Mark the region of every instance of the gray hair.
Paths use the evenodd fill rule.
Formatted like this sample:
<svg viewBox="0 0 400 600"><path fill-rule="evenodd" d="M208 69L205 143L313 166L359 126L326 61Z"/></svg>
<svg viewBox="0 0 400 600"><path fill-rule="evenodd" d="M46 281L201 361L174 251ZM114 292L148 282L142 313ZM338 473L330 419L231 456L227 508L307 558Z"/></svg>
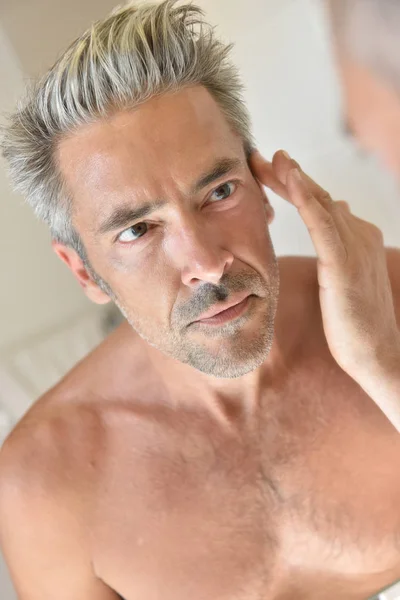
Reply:
<svg viewBox="0 0 400 600"><path fill-rule="evenodd" d="M176 0L165 0L159 4L126 5L116 8L103 20L95 22L86 32L73 42L43 77L28 88L26 98L19 103L16 112L8 117L1 146L14 189L22 194L33 208L37 216L49 225L53 239L74 248L82 258L86 257L84 246L72 223L73 209L71 196L62 177L57 163L56 150L63 137L71 135L81 125L92 123L118 111L136 107L156 95L194 85L202 85L212 94L232 129L242 138L247 156L254 146L250 128L250 118L242 97L243 88L236 68L228 59L232 45L223 43L216 38L212 27L203 20L203 10L192 4L176 6Z"/></svg>
<svg viewBox="0 0 400 600"><path fill-rule="evenodd" d="M396 89L400 91L400 5L399 0L329 0L329 6L332 19L332 32L340 49L381 76Z"/></svg>

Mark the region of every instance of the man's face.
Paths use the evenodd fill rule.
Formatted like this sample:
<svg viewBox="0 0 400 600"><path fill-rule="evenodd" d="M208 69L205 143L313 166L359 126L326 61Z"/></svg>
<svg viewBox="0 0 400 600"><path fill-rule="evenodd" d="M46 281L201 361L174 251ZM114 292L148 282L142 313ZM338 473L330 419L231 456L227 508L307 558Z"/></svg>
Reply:
<svg viewBox="0 0 400 600"><path fill-rule="evenodd" d="M384 166L400 178L400 94L370 69L342 54L339 61L339 72L343 86L345 115L350 129L362 148L376 155Z"/></svg>
<svg viewBox="0 0 400 600"><path fill-rule="evenodd" d="M87 126L60 144L58 156L60 167L73 196L73 222L85 246L91 266L113 291L113 298L134 329L148 342L163 352L208 374L220 377L238 377L258 367L265 359L272 344L274 320L279 292L279 272L268 229L273 213L265 195L249 169L241 140L232 132L219 107L207 90L199 86L152 99L133 111L120 112L108 120ZM251 295L240 315L221 324L198 320L204 312L223 302L237 301L247 294Z"/></svg>

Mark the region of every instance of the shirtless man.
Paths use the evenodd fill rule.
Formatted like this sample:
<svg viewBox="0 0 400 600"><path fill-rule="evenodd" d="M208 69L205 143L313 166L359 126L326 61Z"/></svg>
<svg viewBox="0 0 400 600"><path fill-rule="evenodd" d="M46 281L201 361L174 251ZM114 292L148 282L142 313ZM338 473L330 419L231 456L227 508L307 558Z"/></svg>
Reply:
<svg viewBox="0 0 400 600"><path fill-rule="evenodd" d="M195 38L191 24L200 17L195 6L180 8L168 2L157 7L122 8L72 46L34 93L41 99L12 120L3 146L16 182L52 229L54 249L74 273L87 295L95 302L115 301L128 320L32 406L5 442L0 457L0 525L2 549L20 600L290 600L363 600L400 578L400 408L399 341L400 306L399 251L384 248L378 228L353 216L345 204L334 202L309 178L296 179L296 163L279 151L270 164L252 149L245 110L223 46L204 29ZM274 189L297 207L309 229L320 260L308 257L275 257L268 230L274 214L262 185ZM116 111L88 122L95 101L107 104L118 94L123 101ZM113 39L114 61L107 55L109 33ZM134 110L121 110L131 91ZM150 93L141 100L139 86L147 83ZM64 187L55 187L55 174L61 175ZM127 69L126 45L134 68ZM163 89L175 74L175 88Z"/></svg>

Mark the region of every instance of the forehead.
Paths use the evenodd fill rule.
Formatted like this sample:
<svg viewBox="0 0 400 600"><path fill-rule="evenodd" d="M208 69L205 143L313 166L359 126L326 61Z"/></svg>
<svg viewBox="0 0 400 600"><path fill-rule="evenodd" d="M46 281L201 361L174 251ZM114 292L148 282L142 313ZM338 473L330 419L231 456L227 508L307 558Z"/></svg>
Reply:
<svg viewBox="0 0 400 600"><path fill-rule="evenodd" d="M153 201L158 194L165 193L165 185L188 187L196 176L212 163L213 159L223 156L237 156L241 154L242 144L238 136L234 134L215 100L205 88L198 86L153 98L135 110L118 113L106 120L85 126L60 143L58 150L59 167L73 198L74 209L79 208L79 212L88 209L104 212L105 204L109 205L114 195L123 201L126 196L150 196Z"/></svg>

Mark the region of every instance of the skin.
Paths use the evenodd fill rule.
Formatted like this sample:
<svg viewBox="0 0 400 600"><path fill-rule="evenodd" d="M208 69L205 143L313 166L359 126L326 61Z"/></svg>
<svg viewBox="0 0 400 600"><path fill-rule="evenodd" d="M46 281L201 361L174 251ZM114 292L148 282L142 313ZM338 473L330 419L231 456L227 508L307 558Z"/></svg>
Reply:
<svg viewBox="0 0 400 600"><path fill-rule="evenodd" d="M400 96L397 90L387 81L367 66L352 58L340 48L337 53L338 57L338 71L341 83L343 95L343 106L346 122L349 132L353 135L360 147L367 152L375 155L383 166L400 180Z"/></svg>
<svg viewBox="0 0 400 600"><path fill-rule="evenodd" d="M328 0L326 6L331 25L331 34L332 47L336 58L337 70L342 93L342 108L345 128L355 139L360 148L375 155L382 165L400 180L400 97L396 79L396 70L391 57L397 56L397 45L391 20L391 7L386 3L380 19L374 19L369 9L363 14L362 2L350 2L335 0ZM372 49L377 47L377 39L382 46L376 66L371 61L373 54ZM395 3L393 3L393 18L396 18ZM367 43L370 38L374 39L372 46ZM359 53L365 54L365 59L360 59ZM353 40L354 49L349 39Z"/></svg>
<svg viewBox="0 0 400 600"><path fill-rule="evenodd" d="M59 164L74 196L74 224L83 239L92 268L109 287L128 320L32 407L5 442L0 457L0 531L2 548L20 600L41 600L82 598L106 600L165 599L289 600L293 598L362 600L400 578L400 484L398 475L400 436L369 396L336 364L327 345L321 320L316 259L304 257L275 257L268 230L274 212L258 180L254 158L247 163L241 143L206 90L198 87L149 101L135 112L118 114L106 121L82 129L59 145ZM113 240L133 222L102 237L95 232L115 207L165 199L167 204L143 220L152 225L140 241L123 247ZM214 304L245 290L256 296L243 317L211 331L205 324L191 328L189 323ZM67 264L93 302L104 303L110 299L89 274L79 257L70 249L54 243L54 250ZM222 157L239 161L236 167L193 193L192 185ZM397 309L400 305L397 258L388 251L387 262ZM276 174L282 170L284 158L279 152L272 161Z"/></svg>
<svg viewBox="0 0 400 600"><path fill-rule="evenodd" d="M81 133L60 147L59 158L69 186L79 198L75 204L75 226L81 232L94 269L113 291L116 302L134 329L151 344L175 358L211 375L227 377L238 377L255 370L270 351L279 285L277 266L267 227L271 212L268 201L250 171L240 139L232 134L226 120L221 120L219 110L206 91L190 89L182 93L152 100L142 110L132 114L120 114L109 121L105 136L102 124ZM203 312L218 302L245 290L255 295L251 312L256 318L248 319L245 329L240 322L230 322L214 336L203 325L193 323ZM168 198L168 204L151 214L146 225L133 232L124 232L123 242L115 243L114 238L132 224L132 219L100 237L97 232L117 208L127 207L132 200L138 205ZM238 162L229 172L229 176L212 182L194 194L191 189L202 173L207 174L223 159ZM195 142L183 139L196 116L200 132ZM56 244L54 249L69 261L72 253ZM195 102L201 102L210 109L198 117ZM220 182L229 188L218 195L210 196ZM169 149L171 158L165 174L165 153L161 145ZM183 112L179 119L180 135L176 134L176 114L181 108ZM82 162L87 149L93 157L89 162ZM212 125L219 120L218 136ZM137 230L146 234L135 240ZM223 202L217 200L222 195L230 196ZM248 230L252 230L252 244L248 239ZM161 117L153 122L155 110ZM169 125L160 123L164 115ZM141 282L146 271L146 286ZM160 172L160 177L154 178L154 171ZM116 198L110 206L110 197Z"/></svg>

